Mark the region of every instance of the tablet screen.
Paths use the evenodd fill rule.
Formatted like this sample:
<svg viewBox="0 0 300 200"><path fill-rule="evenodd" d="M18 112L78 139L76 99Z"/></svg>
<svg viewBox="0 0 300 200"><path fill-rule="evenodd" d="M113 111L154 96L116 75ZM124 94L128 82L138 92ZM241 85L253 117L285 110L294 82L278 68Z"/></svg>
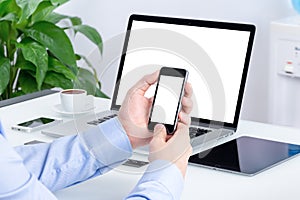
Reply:
<svg viewBox="0 0 300 200"><path fill-rule="evenodd" d="M224 171L233 172L246 175L254 175L262 171L278 164L300 153L300 145L291 144L256 138L244 136L238 138L228 142L220 145L208 150L192 156L189 161L190 163L202 166Z"/></svg>

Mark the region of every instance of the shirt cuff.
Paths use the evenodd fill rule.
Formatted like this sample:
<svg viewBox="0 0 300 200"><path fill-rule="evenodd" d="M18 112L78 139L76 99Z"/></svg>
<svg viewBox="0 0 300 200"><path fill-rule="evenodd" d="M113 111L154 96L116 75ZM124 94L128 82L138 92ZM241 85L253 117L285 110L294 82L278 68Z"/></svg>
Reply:
<svg viewBox="0 0 300 200"><path fill-rule="evenodd" d="M6 137L3 126L2 127L1 118L0 120L0 135L2 135L4 139L5 137L6 139Z"/></svg>
<svg viewBox="0 0 300 200"><path fill-rule="evenodd" d="M132 149L131 144L128 137L126 133L119 122L117 116L100 124L96 127L79 134L80 139L81 139L90 152L95 158L98 161L105 166L110 166L108 167L113 168L122 163L126 161L132 154Z"/></svg>
<svg viewBox="0 0 300 200"><path fill-rule="evenodd" d="M178 168L172 163L168 161L164 160L157 160L152 162L151 162L148 167L144 174L144 175L139 182L139 184L145 182L150 182L154 181L158 182L165 187L166 190L168 190L173 199L180 199L181 194L183 190L184 184L184 180L182 174Z"/></svg>

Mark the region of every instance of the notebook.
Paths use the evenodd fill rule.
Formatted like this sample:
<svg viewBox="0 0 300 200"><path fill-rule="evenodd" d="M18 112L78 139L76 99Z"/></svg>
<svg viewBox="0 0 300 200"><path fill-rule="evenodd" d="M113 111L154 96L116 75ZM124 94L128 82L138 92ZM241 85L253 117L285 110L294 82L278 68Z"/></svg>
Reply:
<svg viewBox="0 0 300 200"><path fill-rule="evenodd" d="M192 84L194 94L192 98L194 105L191 115L192 119L190 130L191 143L194 148L207 142L216 141L222 138L233 134L237 129L251 54L254 39L255 27L253 24L200 20L155 16L137 15L135 14L130 16L115 84L110 110L104 112L92 114L42 131L45 134L57 137L81 132L117 115L119 109L129 88L145 75L160 69L163 66L179 68L186 68L189 72L189 77L188 81ZM154 92L155 86L151 86L145 95L150 97Z"/></svg>

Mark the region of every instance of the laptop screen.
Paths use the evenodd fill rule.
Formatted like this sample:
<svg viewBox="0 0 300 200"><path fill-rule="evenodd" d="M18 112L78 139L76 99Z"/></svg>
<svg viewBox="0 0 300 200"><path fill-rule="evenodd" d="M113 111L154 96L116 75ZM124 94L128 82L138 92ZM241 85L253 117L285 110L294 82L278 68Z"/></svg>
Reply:
<svg viewBox="0 0 300 200"><path fill-rule="evenodd" d="M128 90L141 78L145 75L160 69L163 66L188 69L189 73L188 81L192 84L194 93L193 98L194 107L191 114L193 121L197 121L206 123L212 121L221 122L232 127L236 127L241 105L245 84L253 41L255 28L253 25L232 23L195 20L136 15L132 15L130 18L122 57L113 101L113 106L120 106L122 103ZM155 86L152 86L145 95L149 97L153 95Z"/></svg>

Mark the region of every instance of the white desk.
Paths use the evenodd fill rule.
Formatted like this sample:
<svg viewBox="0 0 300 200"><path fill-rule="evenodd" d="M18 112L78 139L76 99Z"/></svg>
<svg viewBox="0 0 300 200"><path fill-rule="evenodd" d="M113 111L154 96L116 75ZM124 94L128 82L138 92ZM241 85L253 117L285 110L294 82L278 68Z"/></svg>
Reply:
<svg viewBox="0 0 300 200"><path fill-rule="evenodd" d="M187 200L196 199L250 199L259 199L263 200L270 199L300 199L300 156L295 158L259 174L253 177L247 177L198 167L190 166L188 168L185 187L182 198ZM134 168L126 167L121 167L106 174L55 193L58 199L121 199L127 195L135 185L141 176L143 172ZM32 140L40 140L48 142L54 139L43 135L39 132L31 133L23 133L11 130L11 126L16 123L22 121L42 115L46 116L62 118L67 121L73 118L64 116L57 113L53 110L53 106L59 103L59 94L54 94L21 103L1 108L0 109L0 118L3 124L8 137L9 142L13 145L19 145ZM296 143L300 144L300 130L248 121L241 121L239 124L238 133L233 136L225 140L229 140L240 135L250 135L263 138ZM109 107L110 101L108 100L96 99L96 111L104 110Z"/></svg>

